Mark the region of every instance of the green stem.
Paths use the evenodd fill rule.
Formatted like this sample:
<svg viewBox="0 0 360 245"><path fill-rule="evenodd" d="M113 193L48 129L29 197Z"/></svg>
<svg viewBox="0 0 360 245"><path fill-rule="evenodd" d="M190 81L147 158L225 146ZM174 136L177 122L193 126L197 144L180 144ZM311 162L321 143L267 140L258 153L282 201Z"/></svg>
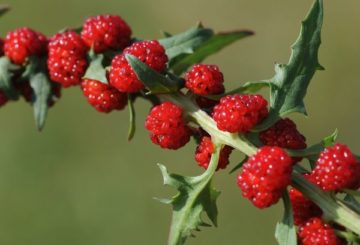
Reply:
<svg viewBox="0 0 360 245"><path fill-rule="evenodd" d="M160 95L160 98L165 101L170 101L182 107L188 116L189 116L195 121L206 131L221 144L229 145L249 156L253 155L258 149L253 145L242 135L225 132L218 129L214 120L203 111L187 97L180 93ZM293 186L318 205L323 211L328 218L344 226L350 230L360 235L360 215L338 201L333 199L329 194L324 192L310 183L298 173L294 172L292 178Z"/></svg>
<svg viewBox="0 0 360 245"><path fill-rule="evenodd" d="M360 235L360 215L333 198L330 194L324 192L317 187L306 180L301 174L294 172L292 176L292 185L319 206L322 210L326 218L330 219L344 226L359 235Z"/></svg>

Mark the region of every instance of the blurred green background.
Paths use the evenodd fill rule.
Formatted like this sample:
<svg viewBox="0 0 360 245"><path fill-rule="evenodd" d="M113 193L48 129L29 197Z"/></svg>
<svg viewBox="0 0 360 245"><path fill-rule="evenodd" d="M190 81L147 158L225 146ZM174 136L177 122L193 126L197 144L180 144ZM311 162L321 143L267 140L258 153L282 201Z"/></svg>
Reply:
<svg viewBox="0 0 360 245"><path fill-rule="evenodd" d="M201 172L193 160L194 142L179 151L165 151L151 144L143 127L143 121L150 106L140 101L136 104L138 129L135 139L129 144L126 139L128 120L128 110L107 115L98 113L87 104L79 88L63 90L63 97L50 112L45 130L39 134L35 129L30 106L23 102L11 103L1 109L0 134L0 245L73 245L166 244L171 208L155 201L151 197L167 197L175 192L169 188L163 187L160 172L155 164L159 162L165 164L172 173L197 174ZM103 13L120 14L132 26L135 36L143 38L161 38L160 29L175 33L185 30L200 20L206 25L218 31L245 28L256 31L256 35L233 45L206 61L220 66L225 75L227 88L233 88L245 81L272 77L274 62L286 62L290 52L289 47L297 37L300 22L310 7L312 0L295 1L281 0L266 1L242 0L196 0L171 1L167 0L100 1L90 0L64 0L60 1L38 0L7 0L14 10L1 18L0 33L3 37L6 32L20 26L29 26L50 35L66 26L79 26L87 16ZM310 87L306 101L309 117L293 116L302 132L306 135L310 144L331 133L337 127L340 132L340 141L347 142L355 152L360 152L358 141L360 72L359 65L360 49L359 14L360 2L356 0L341 1L325 1L325 19L320 56L320 62L327 70L317 73ZM274 244L273 232L275 224L282 217L281 204L262 211L251 206L248 201L243 199L236 185L236 175L229 175L227 170L216 174L215 186L223 192L219 199L219 228L206 228L196 239L190 239L188 244L243 244L247 245ZM232 156L233 165L241 158L241 154L237 153Z"/></svg>

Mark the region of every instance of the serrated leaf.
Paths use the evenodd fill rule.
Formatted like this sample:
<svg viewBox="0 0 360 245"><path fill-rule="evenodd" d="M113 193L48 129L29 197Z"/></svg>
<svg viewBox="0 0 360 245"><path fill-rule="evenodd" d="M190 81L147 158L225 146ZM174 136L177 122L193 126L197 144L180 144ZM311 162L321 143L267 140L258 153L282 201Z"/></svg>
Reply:
<svg viewBox="0 0 360 245"><path fill-rule="evenodd" d="M220 146L216 146L215 152L212 155L209 167L202 175L194 177L188 177L175 174L169 174L167 171L165 166L159 165L164 180L164 184L174 187L179 191L178 194L171 199L166 201L166 203L171 203L173 207L173 214L168 245L180 245L184 244L187 238L193 235L192 232L199 229L200 226L210 226L201 219L201 214L205 212L214 225L217 226L217 211L216 200L220 193L211 187L211 179L217 166L220 150Z"/></svg>
<svg viewBox="0 0 360 245"><path fill-rule="evenodd" d="M213 36L213 30L209 29L197 26L199 27L194 27L182 33L169 37L159 40L160 44L165 48L167 55L170 61L176 57L182 54L189 54L193 53L195 49L201 45L207 40Z"/></svg>
<svg viewBox="0 0 360 245"><path fill-rule="evenodd" d="M151 94L166 93L170 93L178 91L181 86L178 82L173 80L168 77L161 74L151 68L146 64L141 61L134 56L126 54L126 58L129 63L137 75L138 79L142 81Z"/></svg>
<svg viewBox="0 0 360 245"><path fill-rule="evenodd" d="M2 16L10 10L10 6L8 5L0 4L0 18Z"/></svg>
<svg viewBox="0 0 360 245"><path fill-rule="evenodd" d="M18 93L14 87L13 88L12 78L13 76L12 71L18 69L19 69L19 67L11 62L7 56L2 56L4 57L0 57L0 90L1 90L5 93L7 97L14 100L18 99Z"/></svg>
<svg viewBox="0 0 360 245"><path fill-rule="evenodd" d="M35 122L38 129L40 131L42 130L45 124L46 117L48 109L48 102L51 92L51 86L50 81L47 75L43 72L38 72L30 77L30 85L32 88L34 92L35 97L34 99L33 106Z"/></svg>
<svg viewBox="0 0 360 245"><path fill-rule="evenodd" d="M104 66L103 65L104 55L102 54L94 54L93 51L91 51L90 56L91 61L89 65L83 78L86 79L96 80L101 82L105 84L108 84L108 81L106 75L106 70Z"/></svg>
<svg viewBox="0 0 360 245"><path fill-rule="evenodd" d="M325 69L319 64L318 57L318 52L321 41L321 31L323 19L323 0L315 0L311 10L305 19L302 23L300 34L296 42L293 44L291 56L287 64L276 64L275 69L275 76L271 79L270 116L257 128L264 129L272 125L278 118L293 112L306 113L304 102L304 98L306 94L309 83L316 71Z"/></svg>
<svg viewBox="0 0 360 245"><path fill-rule="evenodd" d="M134 99L132 95L130 94L128 94L128 99L129 117L129 124L128 137L128 141L131 141L135 134L136 129L136 125L135 120L136 116L134 106Z"/></svg>
<svg viewBox="0 0 360 245"><path fill-rule="evenodd" d="M275 236L279 244L280 245L296 245L297 243L296 229L295 228L293 218L293 214L292 207L289 196L287 192L284 192L282 200L283 200L284 206L284 214L283 218L281 222L277 223L275 234Z"/></svg>
<svg viewBox="0 0 360 245"><path fill-rule="evenodd" d="M171 63L171 68L175 74L180 74L188 68L194 64L199 63L209 56L220 51L221 50L234 42L255 34L251 31L245 30L238 30L240 31L235 31L219 33L214 35L203 43L197 48L195 48L193 54L188 54L183 56Z"/></svg>

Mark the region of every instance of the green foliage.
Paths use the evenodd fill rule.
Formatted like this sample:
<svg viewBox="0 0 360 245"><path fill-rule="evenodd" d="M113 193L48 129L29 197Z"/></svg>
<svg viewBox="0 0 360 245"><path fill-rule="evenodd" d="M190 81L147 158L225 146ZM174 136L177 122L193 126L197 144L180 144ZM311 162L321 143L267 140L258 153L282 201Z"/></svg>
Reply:
<svg viewBox="0 0 360 245"><path fill-rule="evenodd" d="M284 116L290 113L295 112L306 114L305 104L303 100L306 94L308 86L316 70L321 70L324 68L319 64L318 57L318 51L321 41L321 30L323 18L323 4L322 0L316 0L313 5L308 15L302 23L300 34L297 40L292 47L292 52L288 64L276 64L275 69L276 74L273 78L269 80L271 92L270 101L270 115L262 124L257 127L259 129L264 129L270 126L277 121L280 116Z"/></svg>
<svg viewBox="0 0 360 245"><path fill-rule="evenodd" d="M7 5L1 4L0 7L0 18L2 16L10 10L10 7Z"/></svg>
<svg viewBox="0 0 360 245"><path fill-rule="evenodd" d="M89 55L90 57L90 63L83 78L86 79L96 80L101 82L105 84L108 84L108 81L106 75L106 70L103 65L104 57L104 55L102 54L95 54L92 50Z"/></svg>
<svg viewBox="0 0 360 245"><path fill-rule="evenodd" d="M128 99L129 117L129 124L128 137L128 141L131 141L135 134L136 128L136 119L135 121L136 116L134 106L134 96L130 94L128 94Z"/></svg>
<svg viewBox="0 0 360 245"><path fill-rule="evenodd" d="M284 204L284 214L283 218L281 222L277 223L275 234L275 236L279 244L280 245L295 245L297 244L297 240L296 231L294 224L292 207L291 202L289 196L287 192L285 192L282 199Z"/></svg>
<svg viewBox="0 0 360 245"><path fill-rule="evenodd" d="M46 116L47 115L49 98L51 94L51 86L50 81L46 73L40 71L34 74L30 77L30 85L32 88L34 92L35 96L35 98L33 102L33 106L35 122L38 129L38 130L42 130L45 124Z"/></svg>
<svg viewBox="0 0 360 245"><path fill-rule="evenodd" d="M164 203L173 205L173 215L168 245L179 245L184 244L187 238L193 235L192 232L199 229L200 226L210 226L201 219L201 214L205 212L214 225L217 226L217 211L216 200L220 193L211 187L211 180L217 166L220 150L220 146L216 146L215 152L212 155L209 167L202 175L194 177L186 177L175 174L169 174L163 165L159 165L164 179L164 184L174 187L180 192L170 200L160 200Z"/></svg>
<svg viewBox="0 0 360 245"><path fill-rule="evenodd" d="M145 85L145 86L149 91L149 93L153 94L170 93L178 91L181 87L178 81L174 81L168 76L161 74L154 70L134 56L127 54L126 57L127 60L135 72L139 80L141 80Z"/></svg>
<svg viewBox="0 0 360 245"><path fill-rule="evenodd" d="M7 97L14 100L18 99L18 94L14 87L13 86L12 79L13 75L12 71L19 69L19 66L15 65L5 56L1 57L0 58L0 90L1 90L5 93Z"/></svg>

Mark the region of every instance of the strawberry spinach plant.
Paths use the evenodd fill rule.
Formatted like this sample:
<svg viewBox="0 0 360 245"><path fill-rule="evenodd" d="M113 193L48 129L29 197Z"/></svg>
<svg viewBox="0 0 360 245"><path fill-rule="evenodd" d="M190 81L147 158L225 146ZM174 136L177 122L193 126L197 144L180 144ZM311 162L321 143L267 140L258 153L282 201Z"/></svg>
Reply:
<svg viewBox="0 0 360 245"><path fill-rule="evenodd" d="M26 27L10 31L4 40L0 39L0 105L23 98L32 105L36 124L39 130L43 129L48 110L60 98L61 89L80 85L82 91L89 104L102 113L122 110L127 106L130 116L128 140L133 138L135 131L135 114L134 103L139 99L146 99L153 106L146 119L145 126L153 143L167 150L177 150L194 138L198 145L195 151L195 159L204 172L198 176L186 176L170 173L164 165L159 165L164 183L178 190L174 197L158 200L172 206L173 214L168 241L169 245L184 244L201 226L210 227L201 217L205 213L213 225L217 225L217 199L220 193L214 187L212 182L217 172L227 168L231 151L238 150L246 155L244 160L232 168L231 173L237 172L237 184L243 196L260 209L268 208L282 200L285 214L276 226L275 237L280 245L309 244L360 244L360 204L358 200L360 183L360 159L344 144L336 143L337 131L312 145L308 145L304 136L299 132L295 123L286 116L292 113L306 114L304 99L308 86L315 72L323 70L318 58L323 18L323 0L314 0L313 6L302 23L299 37L293 45L288 64L275 64L275 75L270 79L248 82L231 91L225 91L223 74L218 66L201 63L204 59L236 41L252 35L252 31L234 31L217 33L200 24L180 34L172 35L167 32L161 40L144 40L133 37L131 28L121 17L113 15L101 15L88 18L81 28L67 28L50 37ZM269 102L257 92L264 89L269 91ZM0 16L8 10L4 5L0 10Z"/></svg>

